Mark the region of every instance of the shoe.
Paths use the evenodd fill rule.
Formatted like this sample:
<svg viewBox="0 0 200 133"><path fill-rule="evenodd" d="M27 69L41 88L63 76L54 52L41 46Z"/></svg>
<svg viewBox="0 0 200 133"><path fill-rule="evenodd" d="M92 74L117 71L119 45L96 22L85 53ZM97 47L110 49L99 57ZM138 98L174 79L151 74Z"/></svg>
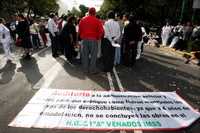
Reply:
<svg viewBox="0 0 200 133"><path fill-rule="evenodd" d="M31 59L31 56L29 54L25 56L24 59L29 60Z"/></svg>
<svg viewBox="0 0 200 133"><path fill-rule="evenodd" d="M59 54L57 54L51 55L55 58L60 57L57 55Z"/></svg>
<svg viewBox="0 0 200 133"><path fill-rule="evenodd" d="M137 55L136 60L139 60L140 59L140 55Z"/></svg>

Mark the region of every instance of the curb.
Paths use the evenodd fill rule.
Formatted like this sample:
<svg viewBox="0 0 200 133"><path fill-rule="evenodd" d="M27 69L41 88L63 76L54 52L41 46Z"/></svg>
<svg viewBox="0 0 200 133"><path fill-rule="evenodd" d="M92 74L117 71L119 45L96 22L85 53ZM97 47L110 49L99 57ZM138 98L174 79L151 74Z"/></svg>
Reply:
<svg viewBox="0 0 200 133"><path fill-rule="evenodd" d="M189 52L191 53L183 51L175 50L173 48L165 47L160 47L159 49L161 50L169 53L169 52L175 55L176 56L182 57L184 59L189 60L193 55L194 57L193 52ZM195 59L197 60L190 60L191 63L198 66L199 62L200 62L199 59Z"/></svg>
<svg viewBox="0 0 200 133"><path fill-rule="evenodd" d="M192 54L184 51L174 50L173 48L165 47L161 47L158 49L169 52L173 52L173 53L182 57L184 57L184 55L191 56L192 56Z"/></svg>

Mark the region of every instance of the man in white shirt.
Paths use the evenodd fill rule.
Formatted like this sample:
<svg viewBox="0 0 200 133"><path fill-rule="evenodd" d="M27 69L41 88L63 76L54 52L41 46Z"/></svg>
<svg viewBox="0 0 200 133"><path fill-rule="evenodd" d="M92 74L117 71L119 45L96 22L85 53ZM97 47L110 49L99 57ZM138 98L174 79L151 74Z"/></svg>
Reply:
<svg viewBox="0 0 200 133"><path fill-rule="evenodd" d="M114 12L110 11L108 14L108 19L105 23L104 28L105 33L104 38L108 39L111 43L112 45L117 44L119 44L119 42L121 34L120 26L118 22L113 19L115 19L115 15ZM108 49L104 52L102 53L106 53L106 52L110 55L106 55L108 56L103 60L107 60L108 64L106 62L105 64L106 70L104 71L111 71L113 67L114 63L114 62L118 62L116 61L114 61L115 53L115 45L114 47L110 47L110 49ZM115 59L118 60L120 59ZM119 55L118 57L120 57Z"/></svg>
<svg viewBox="0 0 200 133"><path fill-rule="evenodd" d="M167 22L168 23L164 26L163 26L161 35L162 39L162 44L163 46L167 46L169 38L170 38L172 31L173 27Z"/></svg>
<svg viewBox="0 0 200 133"><path fill-rule="evenodd" d="M48 21L48 28L50 35L51 41L52 45L51 43L52 51L52 55L54 58L58 57L58 52L57 54L58 48L58 28L56 22L56 16L54 14L50 14L50 17Z"/></svg>
<svg viewBox="0 0 200 133"><path fill-rule="evenodd" d="M12 40L11 39L10 31L9 30L3 23L4 20L1 18L0 19L0 42L3 46L3 49L5 53L5 58L6 56L7 60L11 60L12 59L11 55L10 46Z"/></svg>

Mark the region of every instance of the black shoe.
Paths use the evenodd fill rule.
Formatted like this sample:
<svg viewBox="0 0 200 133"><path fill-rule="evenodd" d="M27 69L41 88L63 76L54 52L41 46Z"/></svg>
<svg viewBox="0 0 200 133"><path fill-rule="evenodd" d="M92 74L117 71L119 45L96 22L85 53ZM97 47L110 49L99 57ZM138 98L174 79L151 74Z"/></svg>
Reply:
<svg viewBox="0 0 200 133"><path fill-rule="evenodd" d="M51 55L55 58L60 57L57 55L59 54L57 54Z"/></svg>
<svg viewBox="0 0 200 133"><path fill-rule="evenodd" d="M31 57L28 53L25 57L24 55L24 59L29 60L31 59Z"/></svg>

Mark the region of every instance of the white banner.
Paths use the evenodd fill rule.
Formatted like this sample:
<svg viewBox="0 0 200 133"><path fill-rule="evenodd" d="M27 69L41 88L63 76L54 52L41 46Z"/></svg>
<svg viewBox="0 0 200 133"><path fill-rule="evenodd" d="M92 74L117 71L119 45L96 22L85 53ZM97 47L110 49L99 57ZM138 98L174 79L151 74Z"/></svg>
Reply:
<svg viewBox="0 0 200 133"><path fill-rule="evenodd" d="M200 0L193 0L193 8L196 9L200 9Z"/></svg>
<svg viewBox="0 0 200 133"><path fill-rule="evenodd" d="M174 92L118 92L90 91L76 91L68 90L46 89L40 89L32 99L28 103L24 108L17 116L9 125L15 127L38 128L70 129L83 130L132 130L136 129L145 130L174 130L182 128L185 128L189 126L200 117L200 114L196 111L182 99Z"/></svg>

